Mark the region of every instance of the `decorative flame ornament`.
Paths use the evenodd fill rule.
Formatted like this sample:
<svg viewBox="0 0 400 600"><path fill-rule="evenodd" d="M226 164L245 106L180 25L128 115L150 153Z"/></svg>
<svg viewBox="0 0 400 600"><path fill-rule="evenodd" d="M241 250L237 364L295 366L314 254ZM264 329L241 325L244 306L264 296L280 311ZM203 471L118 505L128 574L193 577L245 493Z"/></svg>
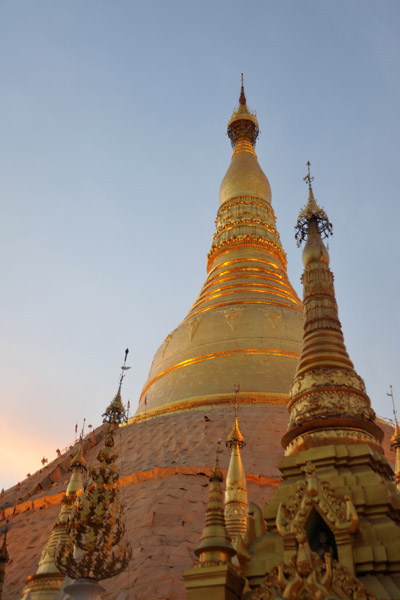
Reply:
<svg viewBox="0 0 400 600"><path fill-rule="evenodd" d="M113 432L117 424L125 420L125 411L121 398L121 388L125 373L128 350L126 350L117 394L103 415L105 421L110 424L104 445L97 455L98 465L89 469L89 480L82 495L77 497L67 526L68 540L60 546L56 554L56 563L60 571L73 579L89 579L97 581L116 576L127 567L132 553L130 544L124 540L125 527L122 507L119 497L119 475L116 464Z"/></svg>
<svg viewBox="0 0 400 600"><path fill-rule="evenodd" d="M116 466L116 455L114 449L113 425L111 425L103 447L97 455L99 466L90 468L89 473L90 477L82 496L78 496L73 508L70 520L67 526L69 537L68 541L61 545L56 554L56 563L60 571L73 579L89 578L97 581L115 576L126 568L131 557L131 547L124 539L125 527L122 509L119 498L119 476Z"/></svg>

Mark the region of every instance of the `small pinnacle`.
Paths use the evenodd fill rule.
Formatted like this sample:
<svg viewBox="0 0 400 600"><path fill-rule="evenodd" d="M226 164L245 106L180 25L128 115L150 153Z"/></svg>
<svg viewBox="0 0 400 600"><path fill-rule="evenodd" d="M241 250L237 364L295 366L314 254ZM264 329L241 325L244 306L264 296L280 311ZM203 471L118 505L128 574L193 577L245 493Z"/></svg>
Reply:
<svg viewBox="0 0 400 600"><path fill-rule="evenodd" d="M306 182L311 192L312 186L312 182L314 179L315 178L311 176L310 172L310 168L311 164L309 160L306 164L308 171L307 175L302 179Z"/></svg>
<svg viewBox="0 0 400 600"><path fill-rule="evenodd" d="M244 87L243 72L241 75L241 92L239 100L239 103L242 105L246 105L246 99L244 91Z"/></svg>

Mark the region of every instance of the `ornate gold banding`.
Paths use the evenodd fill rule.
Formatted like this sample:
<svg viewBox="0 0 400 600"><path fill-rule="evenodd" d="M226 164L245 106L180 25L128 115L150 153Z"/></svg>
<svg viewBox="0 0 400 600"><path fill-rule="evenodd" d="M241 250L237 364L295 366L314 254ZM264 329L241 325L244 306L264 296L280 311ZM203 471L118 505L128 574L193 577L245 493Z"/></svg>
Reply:
<svg viewBox="0 0 400 600"><path fill-rule="evenodd" d="M237 221L234 221L217 228L214 238L225 232L230 231L235 228L243 226L250 227L258 227L266 229L269 232L279 237L277 230L268 223L259 219L246 219L242 219Z"/></svg>
<svg viewBox="0 0 400 600"><path fill-rule="evenodd" d="M274 212L269 202L263 201L259 198L254 196L235 196L224 202L220 207L217 214L217 220L223 212L228 210L232 207L242 205L248 205L257 206L264 209L276 220Z"/></svg>
<svg viewBox="0 0 400 600"><path fill-rule="evenodd" d="M251 142L246 139L239 139L237 143L236 144L235 149L232 155L232 158L241 152L247 152L253 154L257 159L257 156L251 143Z"/></svg>
<svg viewBox="0 0 400 600"><path fill-rule="evenodd" d="M264 287L267 289L248 289L250 288L254 288L256 284L239 284L235 286L228 286L220 289L226 290L230 288L239 288L237 287L247 288L248 293L259 293L271 295L279 298L283 298L301 307L301 302L297 298L293 298L289 296L289 294L274 292L273 289L280 289L272 286L264 285L266 286L257 285L257 287ZM222 291L219 293L215 293L219 291L218 289L214 291L204 295L205 296L200 296L199 300L193 305L193 309L207 302L209 302L217 298L237 293L241 293L241 290L237 290L233 289L232 291Z"/></svg>
<svg viewBox="0 0 400 600"><path fill-rule="evenodd" d="M209 275L215 270L228 267L230 265L238 263L243 263L254 262L268 265L285 274L280 276L277 272L277 276L281 277L286 280L288 280L286 272L282 270L282 266L275 263L267 260L254 257L240 257L242 258L237 258L226 261L220 264L216 265L211 269L209 271Z"/></svg>
<svg viewBox="0 0 400 600"><path fill-rule="evenodd" d="M211 265L215 262L216 258L224 252L233 250L233 249L245 247L250 247L266 249L281 261L284 269L286 270L287 262L286 256L282 248L271 242L262 238L257 238L253 236L250 236L242 239L227 240L216 246L213 246L208 255L208 264L207 269L210 270Z"/></svg>
<svg viewBox="0 0 400 600"><path fill-rule="evenodd" d="M236 269L237 273L230 276L224 276L219 278L218 276L213 277L211 281L209 279L204 285L201 291L201 294L207 290L218 284L220 284L226 281L230 281L240 279L258 279L262 281L269 281L276 284L279 284L280 287L274 286L270 286L276 289L278 289L284 292L287 290L291 296L295 297L298 299L294 291L288 284L277 277L269 276L274 274L270 271L265 270L264 272L270 275L262 275L253 273L249 274L239 274L240 269ZM263 285L261 284L255 283L252 285ZM247 270L253 270L252 268ZM231 286L225 286L226 288ZM262 271L261 269L258 271Z"/></svg>
<svg viewBox="0 0 400 600"><path fill-rule="evenodd" d="M129 419L127 423L120 424L123 426L139 421L171 413L198 410L203 410L205 406L209 409L217 408L220 406L232 405L235 401L235 397L232 392L227 394L209 394L191 399L184 399L155 407L139 413ZM265 405L269 406L286 405L287 401L287 395L282 393L270 393L248 392L246 396L241 398L239 402L240 405L256 406Z"/></svg>
<svg viewBox="0 0 400 600"><path fill-rule="evenodd" d="M234 356L257 355L278 356L298 359L299 353L273 349L243 349L239 350L235 350L212 353L194 357L181 362L174 365L156 375L151 381L147 383L143 389L139 402L140 405L142 397L153 383L166 375L184 367L190 366L198 363L217 358L222 358Z"/></svg>
<svg viewBox="0 0 400 600"><path fill-rule="evenodd" d="M335 419L326 418L328 419L316 419L312 422L291 430L286 433L282 439L282 445L285 449L285 455L292 455L316 446L326 445L339 443L343 444L355 444L366 443L379 453L383 452L382 448L379 442L382 438L382 431L375 423L351 418Z"/></svg>
<svg viewBox="0 0 400 600"><path fill-rule="evenodd" d="M195 312L191 312L184 321L185 321L210 310L217 310L224 307L229 306L233 306L245 304L260 304L272 306L276 307L280 307L295 311L303 314L302 309L294 305L286 304L279 302L275 301L257 300L238 300L230 302L222 303L204 308Z"/></svg>

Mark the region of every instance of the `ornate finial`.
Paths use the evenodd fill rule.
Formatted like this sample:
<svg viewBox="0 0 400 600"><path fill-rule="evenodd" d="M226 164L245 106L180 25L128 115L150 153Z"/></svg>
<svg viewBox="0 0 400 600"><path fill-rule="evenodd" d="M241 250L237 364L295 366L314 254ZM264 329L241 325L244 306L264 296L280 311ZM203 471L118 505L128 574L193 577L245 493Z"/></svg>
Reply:
<svg viewBox="0 0 400 600"><path fill-rule="evenodd" d="M259 128L257 118L255 112L249 110L247 106L246 98L244 90L243 73L241 74L241 90L238 109L233 113L228 123L227 133L231 141L232 147L234 148L238 145L239 141L247 147L247 151L253 153L257 138L259 134Z"/></svg>
<svg viewBox="0 0 400 600"><path fill-rule="evenodd" d="M246 99L244 89L244 82L243 73L241 73L241 92L239 100L239 104L242 105L246 105Z"/></svg>
<svg viewBox="0 0 400 600"><path fill-rule="evenodd" d="M397 413L395 404L394 400L393 389L391 384L390 387L390 392L385 394L390 397L391 397L392 403L392 410L395 424L398 423L397 418Z"/></svg>
<svg viewBox="0 0 400 600"><path fill-rule="evenodd" d="M309 189L311 189L312 185L311 187L312 182L314 179L314 177L311 177L310 172L310 168L311 164L309 160L306 164L307 168L308 168L308 172L307 174L303 179L308 185Z"/></svg>
<svg viewBox="0 0 400 600"><path fill-rule="evenodd" d="M239 384L235 384L234 387L235 398L234 403L235 414L235 418L237 418L238 401L238 397L240 390L240 386Z"/></svg>
<svg viewBox="0 0 400 600"><path fill-rule="evenodd" d="M80 469L81 471L85 471L87 470L86 466L86 462L84 457L83 454L83 450L82 441L79 443L79 447L77 452L73 458L72 458L68 471L72 471L75 469Z"/></svg>
<svg viewBox="0 0 400 600"><path fill-rule="evenodd" d="M245 446L244 438L239 429L237 416L238 406L237 398L240 391L240 384L235 384L234 388L235 394L235 398L234 411L235 409L234 423L226 442L226 446L230 448L235 445L241 448L241 447Z"/></svg>
<svg viewBox="0 0 400 600"><path fill-rule="evenodd" d="M67 527L68 539L58 547L55 561L60 572L69 576L73 579L86 578L93 579L97 581L115 576L125 569L131 557L131 548L129 543L124 540L125 527L122 508L119 497L119 488L118 483L119 475L116 465L116 457L112 430L106 438L104 446L97 455L99 466L90 468L90 478L82 495L76 498ZM80 550L77 555L76 549Z"/></svg>
<svg viewBox="0 0 400 600"><path fill-rule="evenodd" d="M219 453L220 455L223 451L221 447L222 440L219 437L217 444L216 454L214 466L211 472L209 480L211 481L216 480L220 481L221 482L223 481L223 477L222 473L220 469L219 458Z"/></svg>
<svg viewBox="0 0 400 600"><path fill-rule="evenodd" d="M298 247L307 238L311 221L315 224L318 232L322 238L332 235L332 226L324 210L318 206L313 193L312 186L312 182L315 178L310 175L310 164L309 160L306 164L308 170L307 174L303 179L309 187L309 195L307 203L303 210L300 212L295 229L296 230L295 237Z"/></svg>
<svg viewBox="0 0 400 600"><path fill-rule="evenodd" d="M119 424L127 420L127 412L122 402L121 395L121 389L124 378L127 370L128 370L132 367L126 366L126 362L129 351L128 347L125 351L125 356L123 365L121 368L121 373L119 381L119 385L118 390L116 395L108 407L103 415L103 421L112 424Z"/></svg>

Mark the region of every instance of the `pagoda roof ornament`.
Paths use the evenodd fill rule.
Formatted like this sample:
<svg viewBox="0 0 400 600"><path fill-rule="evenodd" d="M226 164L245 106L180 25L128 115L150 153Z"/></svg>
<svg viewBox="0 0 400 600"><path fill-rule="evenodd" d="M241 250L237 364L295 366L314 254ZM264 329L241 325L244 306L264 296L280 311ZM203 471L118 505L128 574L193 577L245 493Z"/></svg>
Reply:
<svg viewBox="0 0 400 600"><path fill-rule="evenodd" d="M240 431L238 424L237 411L237 395L239 390L239 386L235 386L236 397L234 423L230 433L227 439L226 446L230 448L231 455L226 479L225 502L225 520L227 529L232 541L236 540L237 535L244 536L247 526L248 502L246 478L241 459L240 450L245 445L244 438Z"/></svg>
<svg viewBox="0 0 400 600"><path fill-rule="evenodd" d="M112 424L120 424L127 420L127 412L122 402L121 395L121 389L124 378L126 374L126 371L132 368L126 365L127 357L129 353L128 347L125 351L125 356L123 365L121 368L121 373L119 381L119 386L116 395L103 414L103 421Z"/></svg>
<svg viewBox="0 0 400 600"><path fill-rule="evenodd" d="M243 77L243 72L241 75L241 89L238 108L234 111L228 123L227 129L227 133L231 141L232 147L235 148L239 142L247 142L250 146L254 148L259 134L259 126L255 111L250 111L247 104L244 88Z"/></svg>
<svg viewBox="0 0 400 600"><path fill-rule="evenodd" d="M127 567L132 553L130 543L124 540L125 530L125 525L122 505L120 500L118 480L119 474L116 464L117 457L114 447L113 429L116 423L112 421L103 446L97 454L98 465L89 469L90 478L82 494L77 497L72 509L70 517L66 525L67 539L58 546L55 557L55 562L60 572L74 579L87 578L97 581L115 576ZM77 547L81 551L78 557L76 553Z"/></svg>
<svg viewBox="0 0 400 600"><path fill-rule="evenodd" d="M240 390L240 385L236 383L234 387L235 397L235 401L234 408L235 412L234 423L230 433L227 439L226 444L227 447L231 448L236 445L240 448L244 447L246 445L242 434L239 428L237 415L238 407L238 397Z"/></svg>
<svg viewBox="0 0 400 600"><path fill-rule="evenodd" d="M81 471L85 471L87 470L86 461L83 454L83 448L82 441L80 441L78 449L74 457L72 458L71 463L68 469L71 473L74 469L80 469Z"/></svg>
<svg viewBox="0 0 400 600"><path fill-rule="evenodd" d="M308 170L307 174L303 179L308 186L309 192L307 203L300 213L295 228L296 232L295 237L298 246L300 246L303 241L307 239L310 223L312 221L316 223L318 232L322 238L329 237L332 233L332 226L325 211L320 207L319 207L313 194L312 183L314 179L310 172L311 164L309 160L306 164Z"/></svg>
<svg viewBox="0 0 400 600"><path fill-rule="evenodd" d="M206 521L200 541L199 546L195 549L195 553L199 558L199 566L217 566L221 560L229 562L232 556L236 553L231 543L229 535L225 524L224 509L222 498L222 493L220 485L223 480L223 476L219 464L219 457L221 440L218 440L215 462L209 478L210 483L208 503L206 511Z"/></svg>

